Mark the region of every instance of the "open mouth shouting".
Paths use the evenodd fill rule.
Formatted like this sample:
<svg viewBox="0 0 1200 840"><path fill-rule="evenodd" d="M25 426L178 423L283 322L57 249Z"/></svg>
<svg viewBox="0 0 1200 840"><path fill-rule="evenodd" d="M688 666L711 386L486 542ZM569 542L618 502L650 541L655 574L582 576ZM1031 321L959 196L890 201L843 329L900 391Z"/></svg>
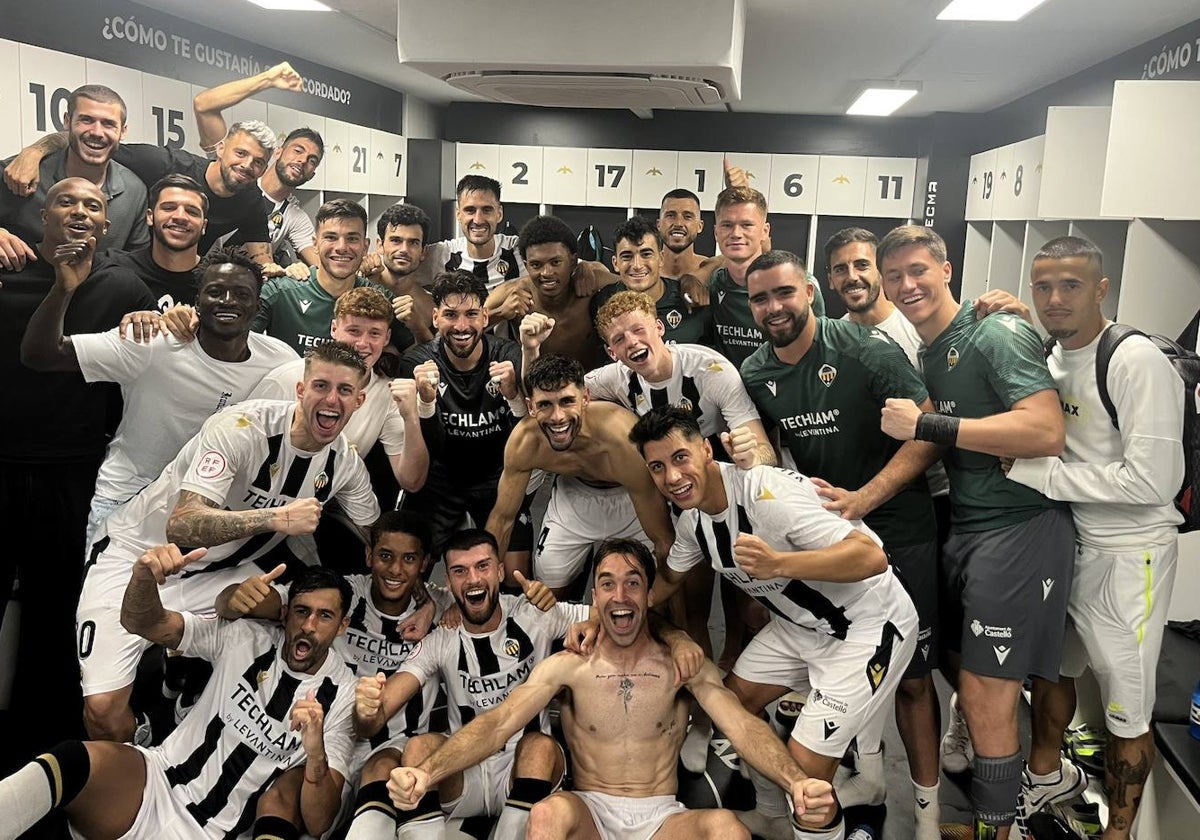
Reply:
<svg viewBox="0 0 1200 840"><path fill-rule="evenodd" d="M690 481L667 487L666 489L672 502L683 509L695 507L698 501L695 491L695 486L694 482Z"/></svg>
<svg viewBox="0 0 1200 840"><path fill-rule="evenodd" d="M294 670L303 670L307 668L316 649L315 643L310 637L302 636L293 641L290 647L289 666Z"/></svg>
<svg viewBox="0 0 1200 840"><path fill-rule="evenodd" d="M314 424L317 432L324 437L334 437L340 430L340 421L342 416L340 412L324 409L318 409L314 415Z"/></svg>
<svg viewBox="0 0 1200 840"><path fill-rule="evenodd" d="M541 426L552 448L557 451L562 451L569 448L575 437L575 421L567 420L559 423L546 423Z"/></svg>
<svg viewBox="0 0 1200 840"><path fill-rule="evenodd" d="M639 367L649 362L650 358L650 349L647 347L640 347L628 353L628 361L631 366Z"/></svg>
<svg viewBox="0 0 1200 840"><path fill-rule="evenodd" d="M617 609L611 609L608 614L614 631L622 634L630 632L634 629L635 621L635 614L633 609L625 608L619 608Z"/></svg>

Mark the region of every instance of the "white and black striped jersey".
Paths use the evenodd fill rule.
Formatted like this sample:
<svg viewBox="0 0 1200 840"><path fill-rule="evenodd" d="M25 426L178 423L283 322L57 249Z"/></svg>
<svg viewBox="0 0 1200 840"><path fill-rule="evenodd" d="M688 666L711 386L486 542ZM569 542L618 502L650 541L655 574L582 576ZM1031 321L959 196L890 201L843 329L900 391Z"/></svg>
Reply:
<svg viewBox="0 0 1200 840"><path fill-rule="evenodd" d="M617 402L641 416L658 407L669 404L682 408L692 414L699 424L703 435L709 437L760 418L735 366L715 350L695 344L678 344L669 348L673 358L671 375L666 381L651 383L618 361L588 372L585 378L592 398Z"/></svg>
<svg viewBox="0 0 1200 840"><path fill-rule="evenodd" d="M295 401L249 400L225 409L209 418L155 481L110 515L98 531L90 560L106 561L119 546L123 557L136 556L151 546L166 543L166 524L182 490L192 491L218 503L225 510L236 511L279 507L302 498L335 499L353 522L366 527L381 514L366 468L343 435L316 453L293 448L289 433L296 405ZM181 578L229 568L261 558L286 537L281 533L267 532L210 547L205 558L192 564L182 573Z"/></svg>
<svg viewBox="0 0 1200 840"><path fill-rule="evenodd" d="M848 521L823 508L823 501L808 478L790 470L762 466L743 471L730 464L718 463L728 502L727 510L714 517L693 508L682 513L676 527L676 540L666 561L672 570L682 573L704 561L768 609L772 619L817 631L839 639L857 639L877 645L881 626L912 603L890 568L866 580L850 582L806 581L787 578L757 579L746 575L733 561L733 547L739 533L754 534L779 551L815 550L833 545L857 530L882 546L880 539L860 520Z"/></svg>
<svg viewBox="0 0 1200 840"><path fill-rule="evenodd" d="M315 675L292 672L283 661L284 631L278 626L247 620L230 622L182 613L185 622L180 652L212 661L215 671L191 712L155 751L165 759L167 783L209 837L232 839L252 827L258 798L280 774L306 761L300 732L290 729L290 713L295 703L313 689L324 710L324 746L329 766L346 777L354 744L352 724L355 678L341 657L331 651Z"/></svg>
<svg viewBox="0 0 1200 840"><path fill-rule="evenodd" d="M410 656L419 643L402 639L400 625L414 613L417 607L411 600L408 608L399 616L386 615L376 608L371 597L372 575L350 575L346 577L351 586L354 595L348 612L349 622L348 629L335 644L356 676L368 676L381 672L388 676L394 674ZM404 705L370 741L372 747L378 746L401 734L409 737L429 731L430 713L436 701L438 682L432 680L424 684L421 692ZM437 603L439 612L453 600L446 590L429 586L431 594Z"/></svg>
<svg viewBox="0 0 1200 840"><path fill-rule="evenodd" d="M400 670L414 675L425 685L440 678L447 690L450 731L455 732L481 714L501 704L515 686L522 684L535 666L550 655L553 643L564 636L572 623L587 619L590 606L560 602L544 613L523 597L501 594L500 599L501 620L497 629L488 634L470 634L463 627L438 629L428 635ZM548 715L544 710L524 730L550 733ZM513 748L523 733L518 731L506 744L505 749Z"/></svg>
<svg viewBox="0 0 1200 840"><path fill-rule="evenodd" d="M483 260L476 260L467 254L467 238L463 236L430 244L428 254L425 259L429 261L434 274L461 269L468 271L485 282L490 291L504 281L518 278L526 272L517 247L518 236L512 234L495 234L495 249L491 257Z"/></svg>

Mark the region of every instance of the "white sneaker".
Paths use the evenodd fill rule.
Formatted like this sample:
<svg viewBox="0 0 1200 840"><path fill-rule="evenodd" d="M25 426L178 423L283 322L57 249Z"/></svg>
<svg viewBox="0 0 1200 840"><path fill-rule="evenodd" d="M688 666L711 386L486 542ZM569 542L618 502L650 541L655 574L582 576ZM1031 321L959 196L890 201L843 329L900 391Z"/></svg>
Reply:
<svg viewBox="0 0 1200 840"><path fill-rule="evenodd" d="M1054 803L1064 803L1081 795L1087 789L1088 781L1086 773L1070 759L1062 756L1058 781L1046 784L1033 784L1027 769L1022 771L1022 785L1018 798L1015 824L1019 838L1031 837L1028 825L1029 817Z"/></svg>
<svg viewBox="0 0 1200 840"><path fill-rule="evenodd" d="M940 759L941 767L947 774L960 774L965 772L971 767L974 755L966 720L958 706L957 693L951 695L950 706L950 719L945 733L942 738L940 746Z"/></svg>

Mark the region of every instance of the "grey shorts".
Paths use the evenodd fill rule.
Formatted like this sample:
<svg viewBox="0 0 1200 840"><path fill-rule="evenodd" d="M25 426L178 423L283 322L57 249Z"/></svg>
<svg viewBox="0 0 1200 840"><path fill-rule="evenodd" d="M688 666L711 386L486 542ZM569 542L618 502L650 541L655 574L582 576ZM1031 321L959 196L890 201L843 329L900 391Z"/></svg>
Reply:
<svg viewBox="0 0 1200 840"><path fill-rule="evenodd" d="M912 599L917 611L919 624L916 649L908 666L903 675L904 679L920 678L930 673L939 664L938 647L940 643L938 583L938 546L936 540L924 544L888 549L888 556L898 577Z"/></svg>
<svg viewBox="0 0 1200 840"><path fill-rule="evenodd" d="M948 635L957 629L964 668L979 675L1019 680L1031 675L1051 680L1058 679L1068 599L1074 570L1074 528L1070 513L1066 508L1046 510L1029 520L1002 528L982 532L952 533L945 546L945 569L950 602L962 605L959 626L946 625Z"/></svg>

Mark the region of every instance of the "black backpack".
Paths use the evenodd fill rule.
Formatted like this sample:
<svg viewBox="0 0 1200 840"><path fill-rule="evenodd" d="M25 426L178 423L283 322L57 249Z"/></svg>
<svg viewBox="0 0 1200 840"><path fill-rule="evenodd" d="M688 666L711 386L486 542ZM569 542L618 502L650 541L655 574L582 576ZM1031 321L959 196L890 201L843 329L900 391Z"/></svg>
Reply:
<svg viewBox="0 0 1200 840"><path fill-rule="evenodd" d="M1171 363L1183 381L1185 394L1182 444L1185 470L1183 483L1174 500L1176 507L1184 517L1184 522L1179 525L1179 531L1184 533L1200 529L1200 355L1161 335L1144 333L1133 327L1115 323L1101 333L1096 354L1096 379L1100 398L1114 427L1119 429L1116 411L1108 391L1107 380L1109 365L1113 354L1120 343L1131 336L1142 336L1152 341ZM1043 345L1047 357L1056 341L1050 337Z"/></svg>

